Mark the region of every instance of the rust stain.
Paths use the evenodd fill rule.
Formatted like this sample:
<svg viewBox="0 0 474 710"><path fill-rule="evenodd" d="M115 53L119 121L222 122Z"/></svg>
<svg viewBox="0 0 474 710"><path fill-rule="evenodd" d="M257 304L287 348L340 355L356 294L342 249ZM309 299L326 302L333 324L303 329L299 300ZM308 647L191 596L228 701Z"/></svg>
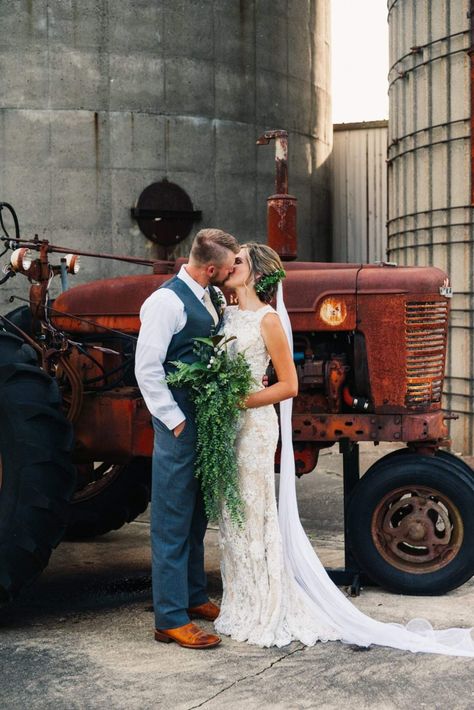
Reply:
<svg viewBox="0 0 474 710"><path fill-rule="evenodd" d="M135 151L135 134L134 117L134 113L130 111L130 119L131 139L131 148L132 156L134 155Z"/></svg>
<svg viewBox="0 0 474 710"><path fill-rule="evenodd" d="M280 256L283 260L287 261L295 259L297 254L296 198L288 195L276 195L269 198L267 204L268 243Z"/></svg>
<svg viewBox="0 0 474 710"><path fill-rule="evenodd" d="M96 110L94 113L94 141L95 155L96 171L99 166L99 114Z"/></svg>

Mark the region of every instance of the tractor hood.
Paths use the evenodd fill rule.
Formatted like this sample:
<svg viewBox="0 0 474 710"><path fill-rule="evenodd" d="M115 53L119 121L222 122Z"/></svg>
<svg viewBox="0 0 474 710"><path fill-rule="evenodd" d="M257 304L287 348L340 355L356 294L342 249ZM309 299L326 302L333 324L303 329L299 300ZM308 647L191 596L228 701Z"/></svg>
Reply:
<svg viewBox="0 0 474 710"><path fill-rule="evenodd" d="M295 330L354 330L356 325L357 294L399 294L440 295L440 287L447 286L447 275L436 267L403 267L338 263L292 262L284 265L288 275L284 282L284 297ZM106 279L75 287L61 294L54 302L55 313L52 319L54 326L62 330L87 334L104 332L104 328L112 328L128 333L137 333L139 329L139 311L144 300L174 274L167 273ZM176 262L173 273L177 272L185 260L181 259ZM232 293L226 293L228 301L232 303Z"/></svg>

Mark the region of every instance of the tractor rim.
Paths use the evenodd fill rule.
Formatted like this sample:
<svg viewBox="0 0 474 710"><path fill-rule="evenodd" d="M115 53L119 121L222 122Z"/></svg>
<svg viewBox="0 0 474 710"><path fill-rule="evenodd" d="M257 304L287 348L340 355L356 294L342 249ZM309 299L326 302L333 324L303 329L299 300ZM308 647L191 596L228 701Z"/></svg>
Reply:
<svg viewBox="0 0 474 710"><path fill-rule="evenodd" d="M437 571L451 563L461 548L464 536L464 530L461 512L447 495L429 487L414 485L392 490L379 502L372 516L371 533L375 546L382 558L392 566L402 571L418 574L423 574Z"/></svg>
<svg viewBox="0 0 474 710"><path fill-rule="evenodd" d="M114 464L107 462L94 463L77 467L80 469L87 469L89 474L88 479L84 486L76 491L72 498L71 504L79 503L95 497L115 481L120 474L124 465Z"/></svg>

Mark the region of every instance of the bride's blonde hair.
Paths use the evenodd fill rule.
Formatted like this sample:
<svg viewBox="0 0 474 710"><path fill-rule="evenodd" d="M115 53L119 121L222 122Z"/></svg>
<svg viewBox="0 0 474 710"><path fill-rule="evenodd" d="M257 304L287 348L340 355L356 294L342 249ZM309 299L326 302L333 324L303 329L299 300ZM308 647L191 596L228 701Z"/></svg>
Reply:
<svg viewBox="0 0 474 710"><path fill-rule="evenodd" d="M252 242L241 245L246 250L248 255L250 268L250 274L254 281L254 285L258 286L259 280L276 272L284 269L279 255L268 245ZM266 303L270 302L276 293L278 285L278 282L270 285L262 291L257 290L257 294L260 300Z"/></svg>

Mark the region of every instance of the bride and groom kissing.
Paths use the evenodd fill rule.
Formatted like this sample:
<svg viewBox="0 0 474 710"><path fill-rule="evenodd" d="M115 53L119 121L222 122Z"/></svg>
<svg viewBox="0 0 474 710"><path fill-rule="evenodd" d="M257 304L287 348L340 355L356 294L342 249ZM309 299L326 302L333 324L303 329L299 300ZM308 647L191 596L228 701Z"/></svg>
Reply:
<svg viewBox="0 0 474 710"><path fill-rule="evenodd" d="M203 631L193 620L197 618L213 621L217 633L264 647L286 645L295 639L311 647L318 641L337 640L362 646L377 644L408 650L455 655L474 656L474 642L468 628L436 632L422 619L405 626L381 623L361 613L329 579L299 522L295 488L294 463L291 436L291 399L297 394L298 384L292 353L291 328L284 304L281 278L285 275L278 255L267 245L251 243L240 246L233 236L218 229L202 229L194 238L188 263L144 302L140 312L141 325L136 352L136 378L154 425L151 514L152 578L156 640L199 649L215 647L222 641L218 635ZM167 386L166 379L176 361L191 363L198 359L194 349L195 340L220 331L233 340L234 352L245 354L255 385L241 405L235 448L239 487L244 509L244 523L236 525L223 502L219 523L223 593L221 609L208 599L204 566L204 538L207 522L201 487L195 473L197 439L196 412L188 389ZM280 433L282 442L279 505L277 510L274 486L274 455ZM223 298L217 286L224 285L236 293L239 305L222 308ZM270 359L278 380L266 388L261 383ZM280 402L280 427L274 406ZM276 311L268 304L277 295Z"/></svg>

